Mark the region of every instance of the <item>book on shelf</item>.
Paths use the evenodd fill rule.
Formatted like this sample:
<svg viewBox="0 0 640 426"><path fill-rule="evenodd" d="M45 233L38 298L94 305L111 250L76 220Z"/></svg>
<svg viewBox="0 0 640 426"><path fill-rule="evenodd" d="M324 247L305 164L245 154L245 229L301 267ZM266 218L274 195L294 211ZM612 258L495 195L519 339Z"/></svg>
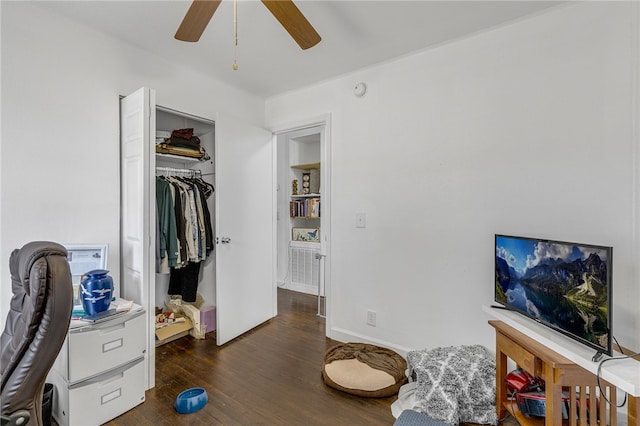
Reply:
<svg viewBox="0 0 640 426"><path fill-rule="evenodd" d="M315 198L302 199L290 200L290 217L295 218L295 217L318 218L320 217L320 210L321 202L319 197L313 197Z"/></svg>
<svg viewBox="0 0 640 426"><path fill-rule="evenodd" d="M312 198L308 200L308 202L307 215L311 217L320 217L320 198Z"/></svg>

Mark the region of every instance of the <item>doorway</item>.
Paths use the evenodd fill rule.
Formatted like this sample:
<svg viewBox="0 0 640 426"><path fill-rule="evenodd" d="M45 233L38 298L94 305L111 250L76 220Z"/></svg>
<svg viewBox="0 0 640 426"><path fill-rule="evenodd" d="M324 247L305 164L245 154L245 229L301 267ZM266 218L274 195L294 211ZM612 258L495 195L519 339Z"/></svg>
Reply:
<svg viewBox="0 0 640 426"><path fill-rule="evenodd" d="M329 121L328 117L325 119L275 131L277 157L277 287L314 295L317 299L317 315L324 318L328 326L330 317L330 256L330 207L331 203ZM327 337L331 328L326 326Z"/></svg>

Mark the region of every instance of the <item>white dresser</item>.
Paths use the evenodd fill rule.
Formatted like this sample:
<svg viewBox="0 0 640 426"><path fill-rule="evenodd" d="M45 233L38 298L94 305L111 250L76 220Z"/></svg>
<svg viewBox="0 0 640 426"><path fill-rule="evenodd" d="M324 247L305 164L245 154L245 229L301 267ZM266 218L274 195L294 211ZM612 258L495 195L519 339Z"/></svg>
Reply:
<svg viewBox="0 0 640 426"><path fill-rule="evenodd" d="M47 379L55 388L53 402L53 417L60 426L79 425L83 426L100 425L114 418L145 401L145 375L147 358L146 349L145 310L138 304L128 312L91 323L73 321L60 353Z"/></svg>

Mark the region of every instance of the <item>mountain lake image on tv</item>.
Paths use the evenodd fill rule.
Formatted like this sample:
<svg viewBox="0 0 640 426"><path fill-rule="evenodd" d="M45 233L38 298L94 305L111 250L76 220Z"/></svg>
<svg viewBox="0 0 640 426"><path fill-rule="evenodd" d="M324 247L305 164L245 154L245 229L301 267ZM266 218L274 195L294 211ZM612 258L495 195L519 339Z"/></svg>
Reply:
<svg viewBox="0 0 640 426"><path fill-rule="evenodd" d="M611 322L611 283L612 247L500 235L495 235L495 301L502 304L508 309L516 311L558 331L600 352L612 355Z"/></svg>

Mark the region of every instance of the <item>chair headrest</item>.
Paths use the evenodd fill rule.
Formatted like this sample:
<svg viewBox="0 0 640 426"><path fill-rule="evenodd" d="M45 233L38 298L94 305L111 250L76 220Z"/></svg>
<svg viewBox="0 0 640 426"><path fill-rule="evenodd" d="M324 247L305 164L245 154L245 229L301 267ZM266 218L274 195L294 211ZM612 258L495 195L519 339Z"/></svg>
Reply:
<svg viewBox="0 0 640 426"><path fill-rule="evenodd" d="M28 296L30 293L30 285L29 281L31 268L34 263L39 259L46 256L55 255L59 255L67 257L68 253L64 246L54 242L44 241L34 241L26 244L20 249L16 249L11 253L10 260L10 271L14 288L14 294L16 289L15 285L22 286Z"/></svg>

